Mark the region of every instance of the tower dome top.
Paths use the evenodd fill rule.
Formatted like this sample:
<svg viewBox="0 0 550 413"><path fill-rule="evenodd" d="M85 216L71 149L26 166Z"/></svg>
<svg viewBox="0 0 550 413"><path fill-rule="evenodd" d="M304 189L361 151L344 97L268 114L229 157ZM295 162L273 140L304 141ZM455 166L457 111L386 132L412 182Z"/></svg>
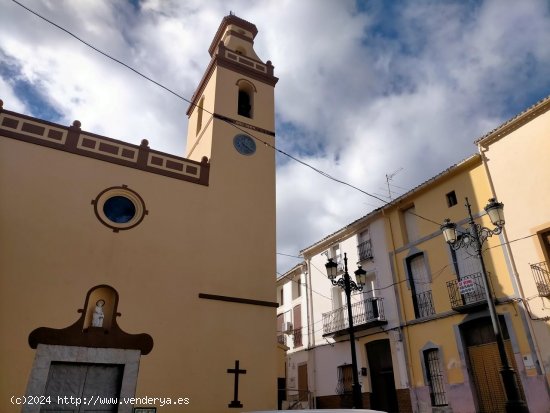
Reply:
<svg viewBox="0 0 550 413"><path fill-rule="evenodd" d="M208 51L211 57L213 56L219 44L223 39L228 31L233 32L233 33L244 37L252 43L258 32L257 27L253 24L231 13L224 17L213 39Z"/></svg>

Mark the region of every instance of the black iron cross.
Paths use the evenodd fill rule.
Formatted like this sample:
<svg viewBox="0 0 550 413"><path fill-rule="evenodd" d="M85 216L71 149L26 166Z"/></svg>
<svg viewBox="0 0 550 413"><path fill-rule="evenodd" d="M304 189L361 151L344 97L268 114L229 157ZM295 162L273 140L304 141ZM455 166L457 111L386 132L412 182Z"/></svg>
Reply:
<svg viewBox="0 0 550 413"><path fill-rule="evenodd" d="M233 369L227 369L227 373L231 373L235 374L234 385L234 398L228 406L230 408L241 408L243 407L242 403L238 400L238 380L239 374L246 374L246 370L240 369L239 368L239 360L235 360L235 368Z"/></svg>

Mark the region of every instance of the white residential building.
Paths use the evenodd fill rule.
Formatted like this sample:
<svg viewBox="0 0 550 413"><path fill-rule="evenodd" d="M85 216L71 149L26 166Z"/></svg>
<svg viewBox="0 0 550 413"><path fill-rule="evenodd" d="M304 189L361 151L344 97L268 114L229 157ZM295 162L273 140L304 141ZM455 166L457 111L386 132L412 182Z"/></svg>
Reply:
<svg viewBox="0 0 550 413"><path fill-rule="evenodd" d="M410 406L406 365L400 330L399 315L385 233L385 218L381 211L375 211L301 251L305 260L277 280L279 307L279 337L287 330L287 388L299 390L294 396L289 392L287 403L292 405L298 397L304 404L308 399L319 408L351 407L352 364L348 328L347 304L344 291L341 287L333 285L326 275L325 266L329 257L339 265L339 278L343 273L345 255L347 259L348 272L352 278L359 265L367 272L365 284L361 292L354 292L351 299L359 377L363 395L364 407L390 409L399 405L400 409ZM292 324L292 329L287 328L289 320ZM367 347L374 350L367 353Z"/></svg>

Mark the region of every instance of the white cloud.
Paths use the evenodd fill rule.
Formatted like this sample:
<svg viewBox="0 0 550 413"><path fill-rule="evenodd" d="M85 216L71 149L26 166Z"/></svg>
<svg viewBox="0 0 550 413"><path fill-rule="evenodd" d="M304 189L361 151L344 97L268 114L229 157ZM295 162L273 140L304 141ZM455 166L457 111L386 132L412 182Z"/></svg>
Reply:
<svg viewBox="0 0 550 413"><path fill-rule="evenodd" d="M222 17L232 11L259 27L254 49L263 60L272 60L280 80L276 87L277 144L309 163L368 192L387 195L385 174L404 168L393 180L396 185L411 188L475 151L473 140L550 91L550 50L545 43L550 37L549 5L543 0L522 2L493 0L474 2L420 0L400 3L315 0L213 1L146 0L136 9L130 2L47 0L28 2L29 6L91 43L190 99L209 61L207 50ZM85 130L136 143L146 137L153 148L182 155L185 143L187 103L100 55L8 0L2 0L0 7L0 48L22 68L19 76L39 90L41 96L62 115L64 124L79 118ZM296 162L280 160L277 173L278 251L293 254L362 215L380 202L350 188L330 181ZM13 89L10 78L0 78L0 94L5 108L28 113L31 108ZM297 259L279 257L280 273L291 267ZM365 6L366 11L356 11L356 3Z"/></svg>
<svg viewBox="0 0 550 413"><path fill-rule="evenodd" d="M12 86L4 79L0 78L0 91L2 91L2 95L1 97L4 102L9 102L9 108L4 103L4 107L7 109L19 112L24 113L28 112L26 105L19 99L13 90Z"/></svg>

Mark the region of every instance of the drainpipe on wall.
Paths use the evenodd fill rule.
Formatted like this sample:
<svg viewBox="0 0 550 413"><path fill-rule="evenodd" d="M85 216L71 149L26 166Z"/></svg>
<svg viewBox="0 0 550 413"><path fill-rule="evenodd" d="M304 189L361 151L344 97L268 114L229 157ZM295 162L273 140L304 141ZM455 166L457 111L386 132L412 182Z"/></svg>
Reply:
<svg viewBox="0 0 550 413"><path fill-rule="evenodd" d="M316 407L315 395L316 391L316 370L315 333L314 326L312 288L310 265L309 266L309 258L305 263L305 279L307 291L306 297L307 303L308 340L308 345L307 349L308 353L308 365L311 369L313 374L308 374L308 381L311 381L312 386L311 391L313 402L313 407ZM312 363L309 365L310 354Z"/></svg>
<svg viewBox="0 0 550 413"><path fill-rule="evenodd" d="M402 339L402 343L406 365L404 366L407 373L407 379L409 380L408 387L410 390L411 397L414 397L414 401L416 405L416 411L419 412L420 408L416 391L412 390L415 385L414 372L410 361L412 357L409 344L410 340L408 328L403 328L400 326L401 335ZM391 221L391 217L386 215L386 210L382 209L382 216L387 219L389 226L392 251L393 268L395 272L396 278L398 278L398 274L395 243ZM406 320L406 314L400 283L397 283L398 279L394 279L394 290L397 295L405 320ZM398 310L399 323L403 325L406 323L402 322L400 313ZM413 404L412 399L410 404Z"/></svg>
<svg viewBox="0 0 550 413"><path fill-rule="evenodd" d="M512 271L512 277L518 288L521 300L517 303L527 316L525 318L529 334L533 343L534 350L538 361L537 365L540 369L543 376L546 377L546 373L537 341L536 335L535 335L533 330L532 321L529 316L529 312L524 303L525 297L524 291L518 273L514 257L513 256L506 231L506 227L503 227L502 234L504 241L504 245L505 253L509 260ZM478 150L482 159L492 196L496 198L496 193L485 154L488 149L483 147L479 142L478 144ZM548 380L545 380L547 387L548 389Z"/></svg>

